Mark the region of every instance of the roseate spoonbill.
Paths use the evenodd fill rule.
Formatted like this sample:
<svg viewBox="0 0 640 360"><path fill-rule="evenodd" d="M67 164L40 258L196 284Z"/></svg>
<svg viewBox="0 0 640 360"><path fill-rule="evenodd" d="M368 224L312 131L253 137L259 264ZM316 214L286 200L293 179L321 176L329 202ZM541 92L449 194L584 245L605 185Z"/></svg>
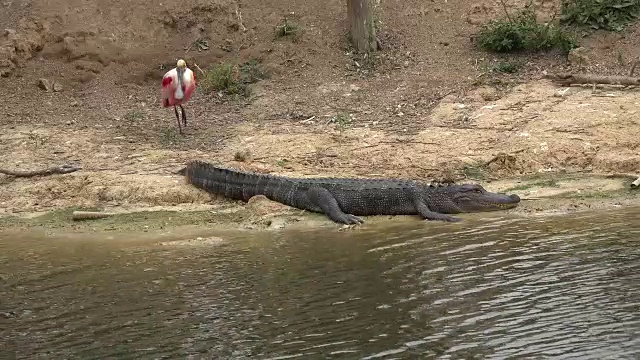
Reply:
<svg viewBox="0 0 640 360"><path fill-rule="evenodd" d="M182 127L180 123L180 119L177 108L178 105L181 109L182 123L186 128L187 122L185 111L182 104L187 102L192 94L196 87L196 82L194 72L188 68L187 69L186 62L182 59L178 59L176 68L169 71L163 76L162 83L162 103L163 107L168 107L173 106L178 124L180 134L182 134Z"/></svg>

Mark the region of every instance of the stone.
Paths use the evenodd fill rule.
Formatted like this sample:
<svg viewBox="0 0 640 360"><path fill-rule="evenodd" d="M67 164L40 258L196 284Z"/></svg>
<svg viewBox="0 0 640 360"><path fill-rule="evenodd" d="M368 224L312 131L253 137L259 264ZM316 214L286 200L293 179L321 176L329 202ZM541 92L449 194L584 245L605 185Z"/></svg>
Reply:
<svg viewBox="0 0 640 360"><path fill-rule="evenodd" d="M589 51L587 48L583 47L579 47L574 49L573 49L568 53L567 58L569 62L572 66L578 66L585 65L588 63L589 57Z"/></svg>
<svg viewBox="0 0 640 360"><path fill-rule="evenodd" d="M12 41L16 38L17 35L16 30L12 29L4 29L3 35L9 40Z"/></svg>
<svg viewBox="0 0 640 360"><path fill-rule="evenodd" d="M60 92L64 89L63 88L62 84L61 84L57 82L56 81L53 85L53 91L56 92Z"/></svg>
<svg viewBox="0 0 640 360"><path fill-rule="evenodd" d="M38 80L38 87L43 90L48 92L51 91L51 84L49 80L42 78Z"/></svg>
<svg viewBox="0 0 640 360"><path fill-rule="evenodd" d="M493 87L489 86L482 86L470 92L469 97L475 100L482 101L497 101L500 97L497 89Z"/></svg>

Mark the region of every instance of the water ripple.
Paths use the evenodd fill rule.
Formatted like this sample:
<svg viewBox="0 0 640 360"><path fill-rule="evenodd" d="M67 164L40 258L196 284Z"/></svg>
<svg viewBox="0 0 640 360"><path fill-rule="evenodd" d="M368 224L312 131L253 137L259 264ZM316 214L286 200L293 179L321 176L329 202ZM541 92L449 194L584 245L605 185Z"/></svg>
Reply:
<svg viewBox="0 0 640 360"><path fill-rule="evenodd" d="M0 348L12 350L21 358L141 358L292 359L325 358L393 359L416 358L455 359L473 357L494 359L555 357L583 359L628 359L640 357L640 210L629 209L605 213L524 219L496 218L451 225L426 222L407 229L400 226L383 230L365 227L360 231L286 233L235 241L211 248L177 249L76 244L69 247L57 242L30 240L14 243L0 239L2 272L0 282Z"/></svg>

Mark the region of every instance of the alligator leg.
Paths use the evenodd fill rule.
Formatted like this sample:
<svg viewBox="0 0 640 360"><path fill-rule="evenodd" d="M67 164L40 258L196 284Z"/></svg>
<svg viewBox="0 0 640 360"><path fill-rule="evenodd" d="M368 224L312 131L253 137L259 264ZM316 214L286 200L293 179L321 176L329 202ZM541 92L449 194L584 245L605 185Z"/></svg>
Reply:
<svg viewBox="0 0 640 360"><path fill-rule="evenodd" d="M430 220L450 222L458 222L462 221L462 219L439 213L431 211L425 203L423 199L416 193L413 198L414 205L418 213L426 220Z"/></svg>
<svg viewBox="0 0 640 360"><path fill-rule="evenodd" d="M420 210L422 209L418 209L418 211L422 217L426 220L442 221L449 222L458 222L462 221L462 219L439 213L430 211L426 206L423 207L426 209Z"/></svg>
<svg viewBox="0 0 640 360"><path fill-rule="evenodd" d="M312 204L318 206L331 220L335 222L349 225L356 224L360 224L364 222L362 219L354 215L345 213L341 210L337 201L329 191L320 187L312 187L307 192L307 197Z"/></svg>

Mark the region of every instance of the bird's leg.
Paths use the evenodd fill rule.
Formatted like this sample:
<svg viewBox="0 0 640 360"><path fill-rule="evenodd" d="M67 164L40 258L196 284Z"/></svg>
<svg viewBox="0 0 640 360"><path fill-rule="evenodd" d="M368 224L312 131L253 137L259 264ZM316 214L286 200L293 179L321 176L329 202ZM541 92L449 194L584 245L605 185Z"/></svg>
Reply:
<svg viewBox="0 0 640 360"><path fill-rule="evenodd" d="M182 133L182 128L180 122L179 114L178 113L177 108L178 107L174 106L174 109L178 125L179 129L179 133L182 134L183 132Z"/></svg>
<svg viewBox="0 0 640 360"><path fill-rule="evenodd" d="M182 105L179 105L181 109L182 118L182 122L185 127L186 127L187 123L186 114L184 108L183 109Z"/></svg>

